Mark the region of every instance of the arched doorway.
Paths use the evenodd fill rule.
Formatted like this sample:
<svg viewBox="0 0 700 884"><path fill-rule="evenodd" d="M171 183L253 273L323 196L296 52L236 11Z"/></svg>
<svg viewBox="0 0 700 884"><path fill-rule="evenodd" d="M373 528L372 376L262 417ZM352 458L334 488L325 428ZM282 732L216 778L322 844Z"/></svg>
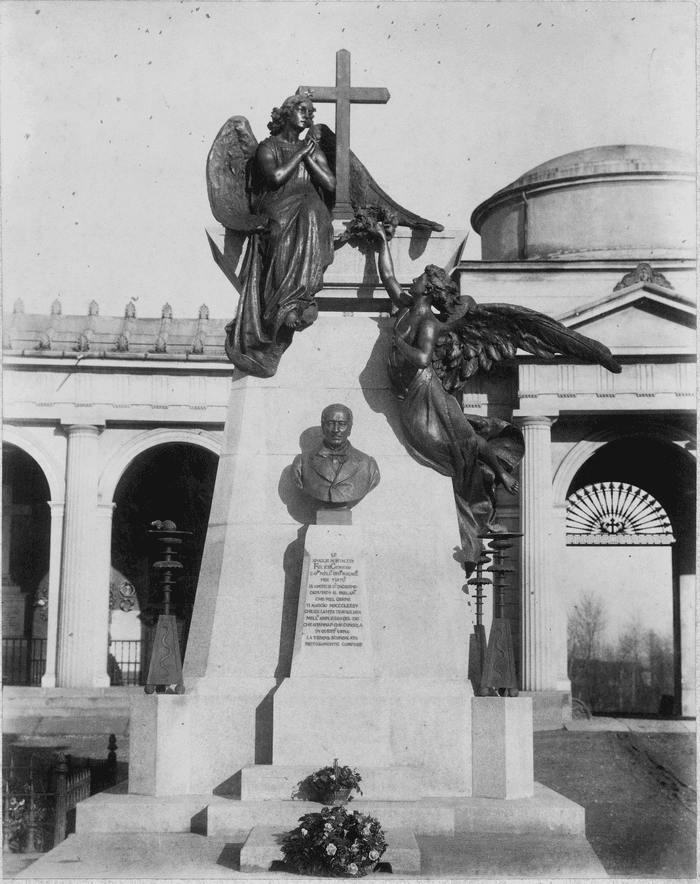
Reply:
<svg viewBox="0 0 700 884"><path fill-rule="evenodd" d="M681 715L694 685L695 464L693 457L679 446L648 437L634 436L613 441L599 449L577 472L567 493L567 544L566 555L569 663L572 692L599 714L657 716Z"/></svg>
<svg viewBox="0 0 700 884"><path fill-rule="evenodd" d="M48 580L50 545L49 485L40 467L32 457L15 445L3 444L2 587L3 683L17 685L39 685L45 669L48 602Z"/></svg>
<svg viewBox="0 0 700 884"><path fill-rule="evenodd" d="M152 522L172 520L179 530L192 532L178 554L184 566L172 597L171 612L177 616L181 647L184 656L211 505L218 460L212 452L196 445L181 443L168 443L153 447L137 456L122 475L114 495L115 508L113 520L111 554L109 671L112 684L140 684L146 674L154 628L163 606L159 591L151 578L155 552L148 532Z"/></svg>

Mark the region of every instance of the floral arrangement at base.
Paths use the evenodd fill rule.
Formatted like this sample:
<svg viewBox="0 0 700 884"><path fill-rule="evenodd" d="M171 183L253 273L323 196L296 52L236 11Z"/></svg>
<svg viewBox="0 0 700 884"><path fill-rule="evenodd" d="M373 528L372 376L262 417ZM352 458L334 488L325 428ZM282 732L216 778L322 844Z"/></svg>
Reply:
<svg viewBox="0 0 700 884"><path fill-rule="evenodd" d="M347 766L338 764L338 760L334 759L333 765L325 767L311 774L299 782L293 797L302 799L318 801L322 803L342 803L353 800L349 793L354 790L363 793L359 785L362 779L358 771Z"/></svg>
<svg viewBox="0 0 700 884"><path fill-rule="evenodd" d="M286 870L304 875L332 877L363 877L375 868L386 849L384 833L378 820L370 816L354 811L349 811L342 807L325 807L319 812L300 817L298 827L285 835L282 842L282 848Z"/></svg>
<svg viewBox="0 0 700 884"><path fill-rule="evenodd" d="M353 203L354 217L347 225L346 229L339 238L339 242L349 242L356 245L367 245L372 246L377 240L377 235L374 229L377 221L383 225L389 239L393 238L398 222L398 216L391 210L378 205L358 206Z"/></svg>

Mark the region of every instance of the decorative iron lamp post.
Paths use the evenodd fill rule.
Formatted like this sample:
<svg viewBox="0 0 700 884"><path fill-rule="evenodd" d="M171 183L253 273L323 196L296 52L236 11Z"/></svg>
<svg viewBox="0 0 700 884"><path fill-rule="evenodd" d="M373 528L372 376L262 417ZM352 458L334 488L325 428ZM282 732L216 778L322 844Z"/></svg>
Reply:
<svg viewBox="0 0 700 884"><path fill-rule="evenodd" d="M517 697L519 692L517 685L513 647L509 621L505 616L505 593L508 586L507 575L514 574L516 569L510 562L511 557L508 551L513 545L513 540L524 535L514 532L505 532L488 535L492 564L487 570L493 574L494 600L494 616L491 627L483 668L480 695L485 696L489 695Z"/></svg>
<svg viewBox="0 0 700 884"><path fill-rule="evenodd" d="M173 572L181 571L184 565L176 559L176 550L185 537L191 536L191 532L177 530L174 522L170 521L160 522L152 522L153 530L147 532L157 547L157 560L152 566L161 580L163 591L163 612L158 618L146 683L144 689L147 694L167 692L181 695L186 691L183 682L181 659L175 615L170 612L172 589L178 578Z"/></svg>

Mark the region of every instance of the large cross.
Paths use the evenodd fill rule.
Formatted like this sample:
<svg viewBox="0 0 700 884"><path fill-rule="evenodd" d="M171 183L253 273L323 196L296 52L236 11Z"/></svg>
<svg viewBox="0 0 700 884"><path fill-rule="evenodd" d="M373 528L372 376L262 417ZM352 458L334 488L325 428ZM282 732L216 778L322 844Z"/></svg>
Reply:
<svg viewBox="0 0 700 884"><path fill-rule="evenodd" d="M300 86L297 90L298 95L310 90L313 103L336 103L336 197L333 218L346 220L352 216L352 207L350 201L350 109L352 103L385 104L391 96L386 88L378 87L351 87L350 53L342 48L336 54L336 83L334 87Z"/></svg>

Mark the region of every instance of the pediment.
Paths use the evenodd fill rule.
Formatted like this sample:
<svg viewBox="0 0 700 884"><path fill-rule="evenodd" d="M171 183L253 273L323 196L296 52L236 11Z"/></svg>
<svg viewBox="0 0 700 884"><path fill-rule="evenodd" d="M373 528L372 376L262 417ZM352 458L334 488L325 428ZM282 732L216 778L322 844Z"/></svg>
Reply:
<svg viewBox="0 0 700 884"><path fill-rule="evenodd" d="M692 302L670 290L650 282L640 282L611 293L604 298L559 317L565 326L602 342L618 355L681 355L694 354L696 350L696 308Z"/></svg>

